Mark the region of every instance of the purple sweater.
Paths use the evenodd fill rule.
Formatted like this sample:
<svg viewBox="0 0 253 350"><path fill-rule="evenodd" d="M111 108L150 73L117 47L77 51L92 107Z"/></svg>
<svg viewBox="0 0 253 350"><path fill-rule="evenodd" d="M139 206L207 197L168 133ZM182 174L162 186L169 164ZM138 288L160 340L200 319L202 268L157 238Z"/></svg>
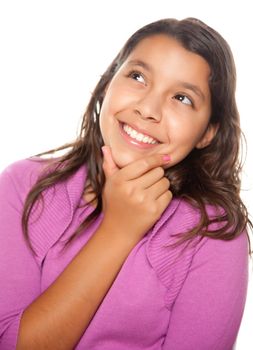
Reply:
<svg viewBox="0 0 253 350"><path fill-rule="evenodd" d="M182 246L173 250L165 245L176 241L171 235L191 228L200 220L198 211L182 200L174 199L156 224L136 246L130 253L113 284L80 341L75 349L104 350L231 350L235 342L242 317L246 298L248 271L248 244L245 232L231 242L204 238L201 242L197 241L182 252ZM66 251L61 250L65 242L92 209L91 207L82 207L81 195L85 181L86 171L84 165L69 179L45 192L45 209L38 218L37 211L33 210L30 231L31 242L37 254L33 255L25 243L21 228L21 217L23 204L28 191L36 180L43 163L29 159L16 162L5 169L0 177L0 311L0 349L8 350L15 349L20 319L25 308L51 284L88 240L101 222L103 213L96 222L73 242ZM214 210L208 206L208 212L210 216L214 214Z"/></svg>

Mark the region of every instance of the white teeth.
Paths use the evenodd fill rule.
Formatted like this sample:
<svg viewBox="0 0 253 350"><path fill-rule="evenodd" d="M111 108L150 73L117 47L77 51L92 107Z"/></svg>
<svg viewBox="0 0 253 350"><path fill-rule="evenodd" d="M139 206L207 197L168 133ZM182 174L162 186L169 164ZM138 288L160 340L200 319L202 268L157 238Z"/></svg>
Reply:
<svg viewBox="0 0 253 350"><path fill-rule="evenodd" d="M151 144L158 144L158 141L157 141L151 137L138 132L134 129L132 129L129 125L125 124L123 124L123 128L126 133L132 138L135 139L140 142Z"/></svg>

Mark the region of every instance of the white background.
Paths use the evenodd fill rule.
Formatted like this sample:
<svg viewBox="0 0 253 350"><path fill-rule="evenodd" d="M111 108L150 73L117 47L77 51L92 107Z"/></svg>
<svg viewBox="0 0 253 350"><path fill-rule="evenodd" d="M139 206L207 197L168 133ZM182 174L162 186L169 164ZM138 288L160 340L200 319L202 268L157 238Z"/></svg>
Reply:
<svg viewBox="0 0 253 350"><path fill-rule="evenodd" d="M191 0L119 1L89 1L25 0L0 0L0 167L0 171L12 162L61 145L75 138L87 102L93 88L101 75L130 35L141 26L155 20L167 17L181 19L187 17L197 17L216 29L226 38L232 49L237 67L238 80L237 91L237 101L241 116L242 127L248 143L248 152L243 175L243 185L242 196L252 214L253 208L253 178L251 173L253 157L252 124L253 84L253 40L252 13L250 9L250 0L232 1L197 1ZM251 326L253 319L253 289L251 281L249 289L247 304L237 343L237 350L253 350L253 341Z"/></svg>

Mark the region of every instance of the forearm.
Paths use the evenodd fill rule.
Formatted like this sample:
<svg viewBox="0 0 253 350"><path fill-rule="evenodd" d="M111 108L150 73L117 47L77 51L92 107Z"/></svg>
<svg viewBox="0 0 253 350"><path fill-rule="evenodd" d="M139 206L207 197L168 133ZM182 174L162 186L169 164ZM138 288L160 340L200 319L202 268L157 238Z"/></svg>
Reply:
<svg viewBox="0 0 253 350"><path fill-rule="evenodd" d="M103 194L103 207L104 219L100 227L89 241L53 284L25 310L21 321L17 346L17 350L30 349L51 349L58 350L73 349L84 332L119 271L130 251L159 218L171 200L171 193L168 189L170 183L164 176L164 171L161 166L168 162L161 154L138 160L121 169L115 165L108 149L103 163L106 179Z"/></svg>
<svg viewBox="0 0 253 350"><path fill-rule="evenodd" d="M17 346L17 350L28 349L56 349L72 349L77 343L84 332L119 271L124 261L133 247L137 242L129 240L127 235L120 235L119 232L113 232L107 228L102 224L94 235L53 284L24 311L21 321Z"/></svg>

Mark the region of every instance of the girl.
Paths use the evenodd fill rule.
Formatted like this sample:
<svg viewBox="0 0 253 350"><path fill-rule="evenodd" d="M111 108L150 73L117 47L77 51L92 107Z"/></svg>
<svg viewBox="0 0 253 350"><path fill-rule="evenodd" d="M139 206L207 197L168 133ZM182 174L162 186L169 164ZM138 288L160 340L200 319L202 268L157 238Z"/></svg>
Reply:
<svg viewBox="0 0 253 350"><path fill-rule="evenodd" d="M246 209L239 196L241 167L238 157L240 138L239 117L235 100L235 67L229 46L219 34L199 20L189 18L184 20L166 19L149 24L133 34L98 82L84 116L80 134L76 141L58 149L69 149L63 156L50 159L39 158L43 154L11 164L1 175L0 184L1 261L0 268L2 285L0 295L1 349L84 349L121 350L125 349L232 350L242 318L246 295L249 242L246 227L249 222Z"/></svg>

